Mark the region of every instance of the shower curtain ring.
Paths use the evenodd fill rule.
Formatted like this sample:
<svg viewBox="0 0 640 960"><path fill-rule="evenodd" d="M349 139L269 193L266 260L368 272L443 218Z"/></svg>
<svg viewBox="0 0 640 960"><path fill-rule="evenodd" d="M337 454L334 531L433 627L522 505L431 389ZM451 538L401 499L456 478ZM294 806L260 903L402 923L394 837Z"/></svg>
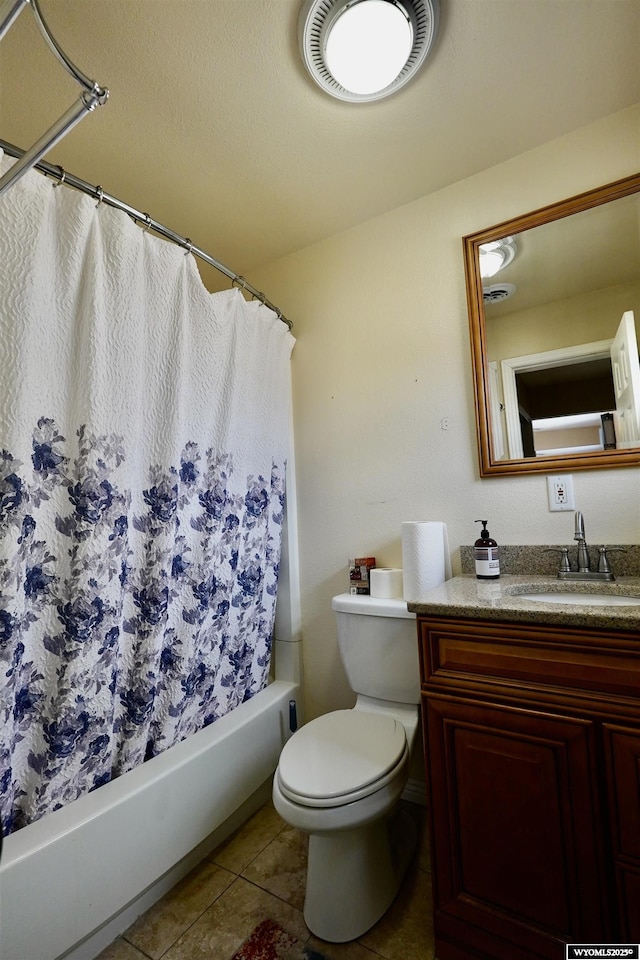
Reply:
<svg viewBox="0 0 640 960"><path fill-rule="evenodd" d="M104 196L104 192L102 186L98 185L96 188L96 194L98 201L96 205L97 209L103 201Z"/></svg>
<svg viewBox="0 0 640 960"><path fill-rule="evenodd" d="M232 286L238 285L238 288L243 292L246 288L247 282L245 278L239 275L238 275L233 278L232 282Z"/></svg>
<svg viewBox="0 0 640 960"><path fill-rule="evenodd" d="M56 188L64 184L66 176L66 172L62 166L58 166L58 170L60 171L59 176L59 181L53 184L53 187Z"/></svg>
<svg viewBox="0 0 640 960"><path fill-rule="evenodd" d="M143 233L144 232L148 232L150 228L152 223L152 219L148 213L143 213L144 220L146 225L145 225Z"/></svg>
<svg viewBox="0 0 640 960"><path fill-rule="evenodd" d="M185 256L187 256L192 252L193 248L193 244L190 238L186 238L185 241L185 245L186 249L185 252Z"/></svg>

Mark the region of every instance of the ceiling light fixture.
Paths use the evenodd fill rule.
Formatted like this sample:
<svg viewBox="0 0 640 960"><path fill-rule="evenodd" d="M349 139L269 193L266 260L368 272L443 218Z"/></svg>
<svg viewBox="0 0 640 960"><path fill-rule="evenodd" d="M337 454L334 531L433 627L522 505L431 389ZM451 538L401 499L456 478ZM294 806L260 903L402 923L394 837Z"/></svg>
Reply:
<svg viewBox="0 0 640 960"><path fill-rule="evenodd" d="M513 237L506 237L497 241L490 242L480 245L479 249L480 271L482 279L487 279L494 276L512 262L516 254L516 245Z"/></svg>
<svg viewBox="0 0 640 960"><path fill-rule="evenodd" d="M406 84L425 62L436 35L439 15L439 0L304 0L299 14L298 27L300 51L304 63L313 80L325 91L336 98L352 102L368 102L386 97Z"/></svg>

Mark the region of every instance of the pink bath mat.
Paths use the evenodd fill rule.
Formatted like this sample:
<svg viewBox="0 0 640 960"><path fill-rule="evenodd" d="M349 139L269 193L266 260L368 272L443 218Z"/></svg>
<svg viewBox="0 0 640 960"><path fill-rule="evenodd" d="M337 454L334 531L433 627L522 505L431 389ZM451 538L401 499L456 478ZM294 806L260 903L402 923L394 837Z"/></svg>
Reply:
<svg viewBox="0 0 640 960"><path fill-rule="evenodd" d="M265 919L258 925L245 943L234 955L233 960L330 960L330 958L308 947L284 930L273 919Z"/></svg>

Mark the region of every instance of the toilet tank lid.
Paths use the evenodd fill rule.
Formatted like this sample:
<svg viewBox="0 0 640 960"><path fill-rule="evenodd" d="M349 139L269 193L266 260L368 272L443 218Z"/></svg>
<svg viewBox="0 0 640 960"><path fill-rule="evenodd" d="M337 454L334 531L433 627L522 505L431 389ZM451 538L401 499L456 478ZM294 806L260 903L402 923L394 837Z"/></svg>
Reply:
<svg viewBox="0 0 640 960"><path fill-rule="evenodd" d="M354 595L345 593L332 598L332 607L334 611L353 614L399 618L415 619L415 614L408 611L406 601L399 599L387 599L375 598L368 595Z"/></svg>

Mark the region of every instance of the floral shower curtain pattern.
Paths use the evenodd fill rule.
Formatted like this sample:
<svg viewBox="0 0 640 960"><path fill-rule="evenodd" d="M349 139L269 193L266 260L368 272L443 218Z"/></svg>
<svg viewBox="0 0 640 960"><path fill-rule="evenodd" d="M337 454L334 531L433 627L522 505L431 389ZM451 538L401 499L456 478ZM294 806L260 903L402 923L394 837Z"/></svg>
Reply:
<svg viewBox="0 0 640 960"><path fill-rule="evenodd" d="M271 310L234 290L212 295L203 288L193 257L140 229L125 215L67 188L58 189L34 171L0 198L0 817L7 834L138 765L231 710L267 684L279 562L289 424L291 334Z"/></svg>

